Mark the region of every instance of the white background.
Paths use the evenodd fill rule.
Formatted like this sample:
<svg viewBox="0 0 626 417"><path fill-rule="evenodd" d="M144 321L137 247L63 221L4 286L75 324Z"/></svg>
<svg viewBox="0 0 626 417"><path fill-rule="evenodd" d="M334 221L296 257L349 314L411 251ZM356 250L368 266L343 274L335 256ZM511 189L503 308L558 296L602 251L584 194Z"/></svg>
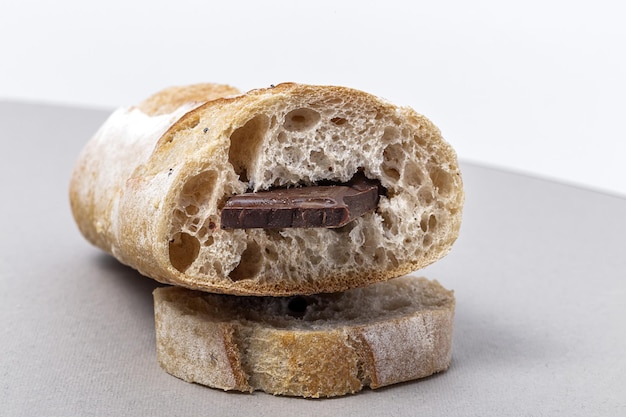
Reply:
<svg viewBox="0 0 626 417"><path fill-rule="evenodd" d="M98 2L72 0L44 1L1 1L0 6L0 99L110 108L136 103L162 87L206 81L227 83L245 90L286 81L346 85L377 94L399 104L410 105L433 120L463 159L539 175L626 196L626 3L617 0L571 1L530 0L522 2L486 1L319 1L311 2L281 1L149 1L109 0Z"/></svg>

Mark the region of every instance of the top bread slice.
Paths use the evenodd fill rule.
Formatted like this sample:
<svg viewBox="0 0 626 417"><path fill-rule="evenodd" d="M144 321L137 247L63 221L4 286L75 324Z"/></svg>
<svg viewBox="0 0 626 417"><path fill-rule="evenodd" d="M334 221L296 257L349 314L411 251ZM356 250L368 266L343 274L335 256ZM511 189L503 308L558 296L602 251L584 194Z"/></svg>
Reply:
<svg viewBox="0 0 626 417"><path fill-rule="evenodd" d="M397 277L426 266L447 254L460 229L463 198L462 181L455 152L429 120L407 107L399 107L364 92L348 88L287 83L242 94L232 87L211 84L174 88L160 92L135 107L121 108L114 112L85 147L75 167L70 185L70 200L76 222L87 239L126 264L159 281L205 291L245 295L289 295L339 291ZM381 183L384 190L376 209L339 228L221 229L220 211L231 195L280 187L310 186L327 181L341 183L349 180L358 172Z"/></svg>

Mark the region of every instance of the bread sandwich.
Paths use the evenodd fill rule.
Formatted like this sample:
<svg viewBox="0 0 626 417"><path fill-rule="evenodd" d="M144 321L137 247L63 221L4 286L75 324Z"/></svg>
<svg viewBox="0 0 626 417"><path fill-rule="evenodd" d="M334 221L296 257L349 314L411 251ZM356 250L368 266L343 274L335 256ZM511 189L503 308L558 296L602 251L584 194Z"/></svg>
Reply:
<svg viewBox="0 0 626 417"><path fill-rule="evenodd" d="M372 95L349 88L287 83L243 93L229 86L208 84L165 89L136 106L116 109L83 150L73 172L70 189L71 208L81 233L91 242L147 276L160 282L208 292L240 295L283 296L338 292L397 277L428 265L448 253L459 232L463 200L462 182L455 152L429 120L409 108L396 106Z"/></svg>
<svg viewBox="0 0 626 417"><path fill-rule="evenodd" d="M220 389L308 397L332 397L428 376L446 369L450 365L455 297L437 282L405 275L446 256L459 233L464 195L456 153L427 118L364 92L348 88L287 83L242 93L230 86L207 84L165 89L136 106L121 108L113 113L81 152L70 183L71 208L80 230L89 241L150 278L174 286L157 288L154 292L157 358L164 370L182 379Z"/></svg>

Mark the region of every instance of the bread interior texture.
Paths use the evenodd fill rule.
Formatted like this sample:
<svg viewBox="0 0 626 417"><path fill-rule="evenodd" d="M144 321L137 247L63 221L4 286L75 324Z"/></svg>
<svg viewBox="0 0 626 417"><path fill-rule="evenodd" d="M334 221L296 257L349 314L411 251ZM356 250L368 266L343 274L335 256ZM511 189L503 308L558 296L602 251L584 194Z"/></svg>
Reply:
<svg viewBox="0 0 626 417"><path fill-rule="evenodd" d="M365 94L340 94L336 91L322 89L289 94L258 95L258 99L237 110L230 123L216 124L215 114L233 103L197 109L192 116L180 121L161 140L162 148L177 141L204 141L210 144L202 159L187 165L175 173L181 185L173 199L168 230L168 253L171 266L194 284L190 287L238 287L241 293L254 293L259 288L267 288L275 294L312 293L322 290L342 290L352 286L351 277L367 275L372 282L400 275L429 264L447 253L458 234L463 197L459 170L454 152L430 121L407 108L399 108ZM233 195L249 191L261 191L276 187L307 187L324 181L347 182L360 170L370 179L379 180L385 190L375 210L338 229L306 228L225 230L220 227L220 212L226 201Z"/></svg>

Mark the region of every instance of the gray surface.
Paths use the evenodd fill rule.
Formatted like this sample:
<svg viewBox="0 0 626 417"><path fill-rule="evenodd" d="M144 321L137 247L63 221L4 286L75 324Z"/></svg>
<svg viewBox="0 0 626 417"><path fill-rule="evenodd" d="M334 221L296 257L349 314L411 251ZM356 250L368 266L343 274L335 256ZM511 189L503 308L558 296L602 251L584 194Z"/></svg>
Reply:
<svg viewBox="0 0 626 417"><path fill-rule="evenodd" d="M68 178L80 148L105 118L107 112L47 106L0 102L0 183L1 187L0 238L0 416L244 415L381 415L618 416L626 414L626 199L611 196L469 164L463 164L467 198L462 235L449 257L420 273L436 279L456 292L457 308L453 365L447 372L424 380L332 400L307 400L275 397L261 393L251 395L227 393L182 382L160 370L155 358L151 291L156 285L85 243L74 226L67 198Z"/></svg>

